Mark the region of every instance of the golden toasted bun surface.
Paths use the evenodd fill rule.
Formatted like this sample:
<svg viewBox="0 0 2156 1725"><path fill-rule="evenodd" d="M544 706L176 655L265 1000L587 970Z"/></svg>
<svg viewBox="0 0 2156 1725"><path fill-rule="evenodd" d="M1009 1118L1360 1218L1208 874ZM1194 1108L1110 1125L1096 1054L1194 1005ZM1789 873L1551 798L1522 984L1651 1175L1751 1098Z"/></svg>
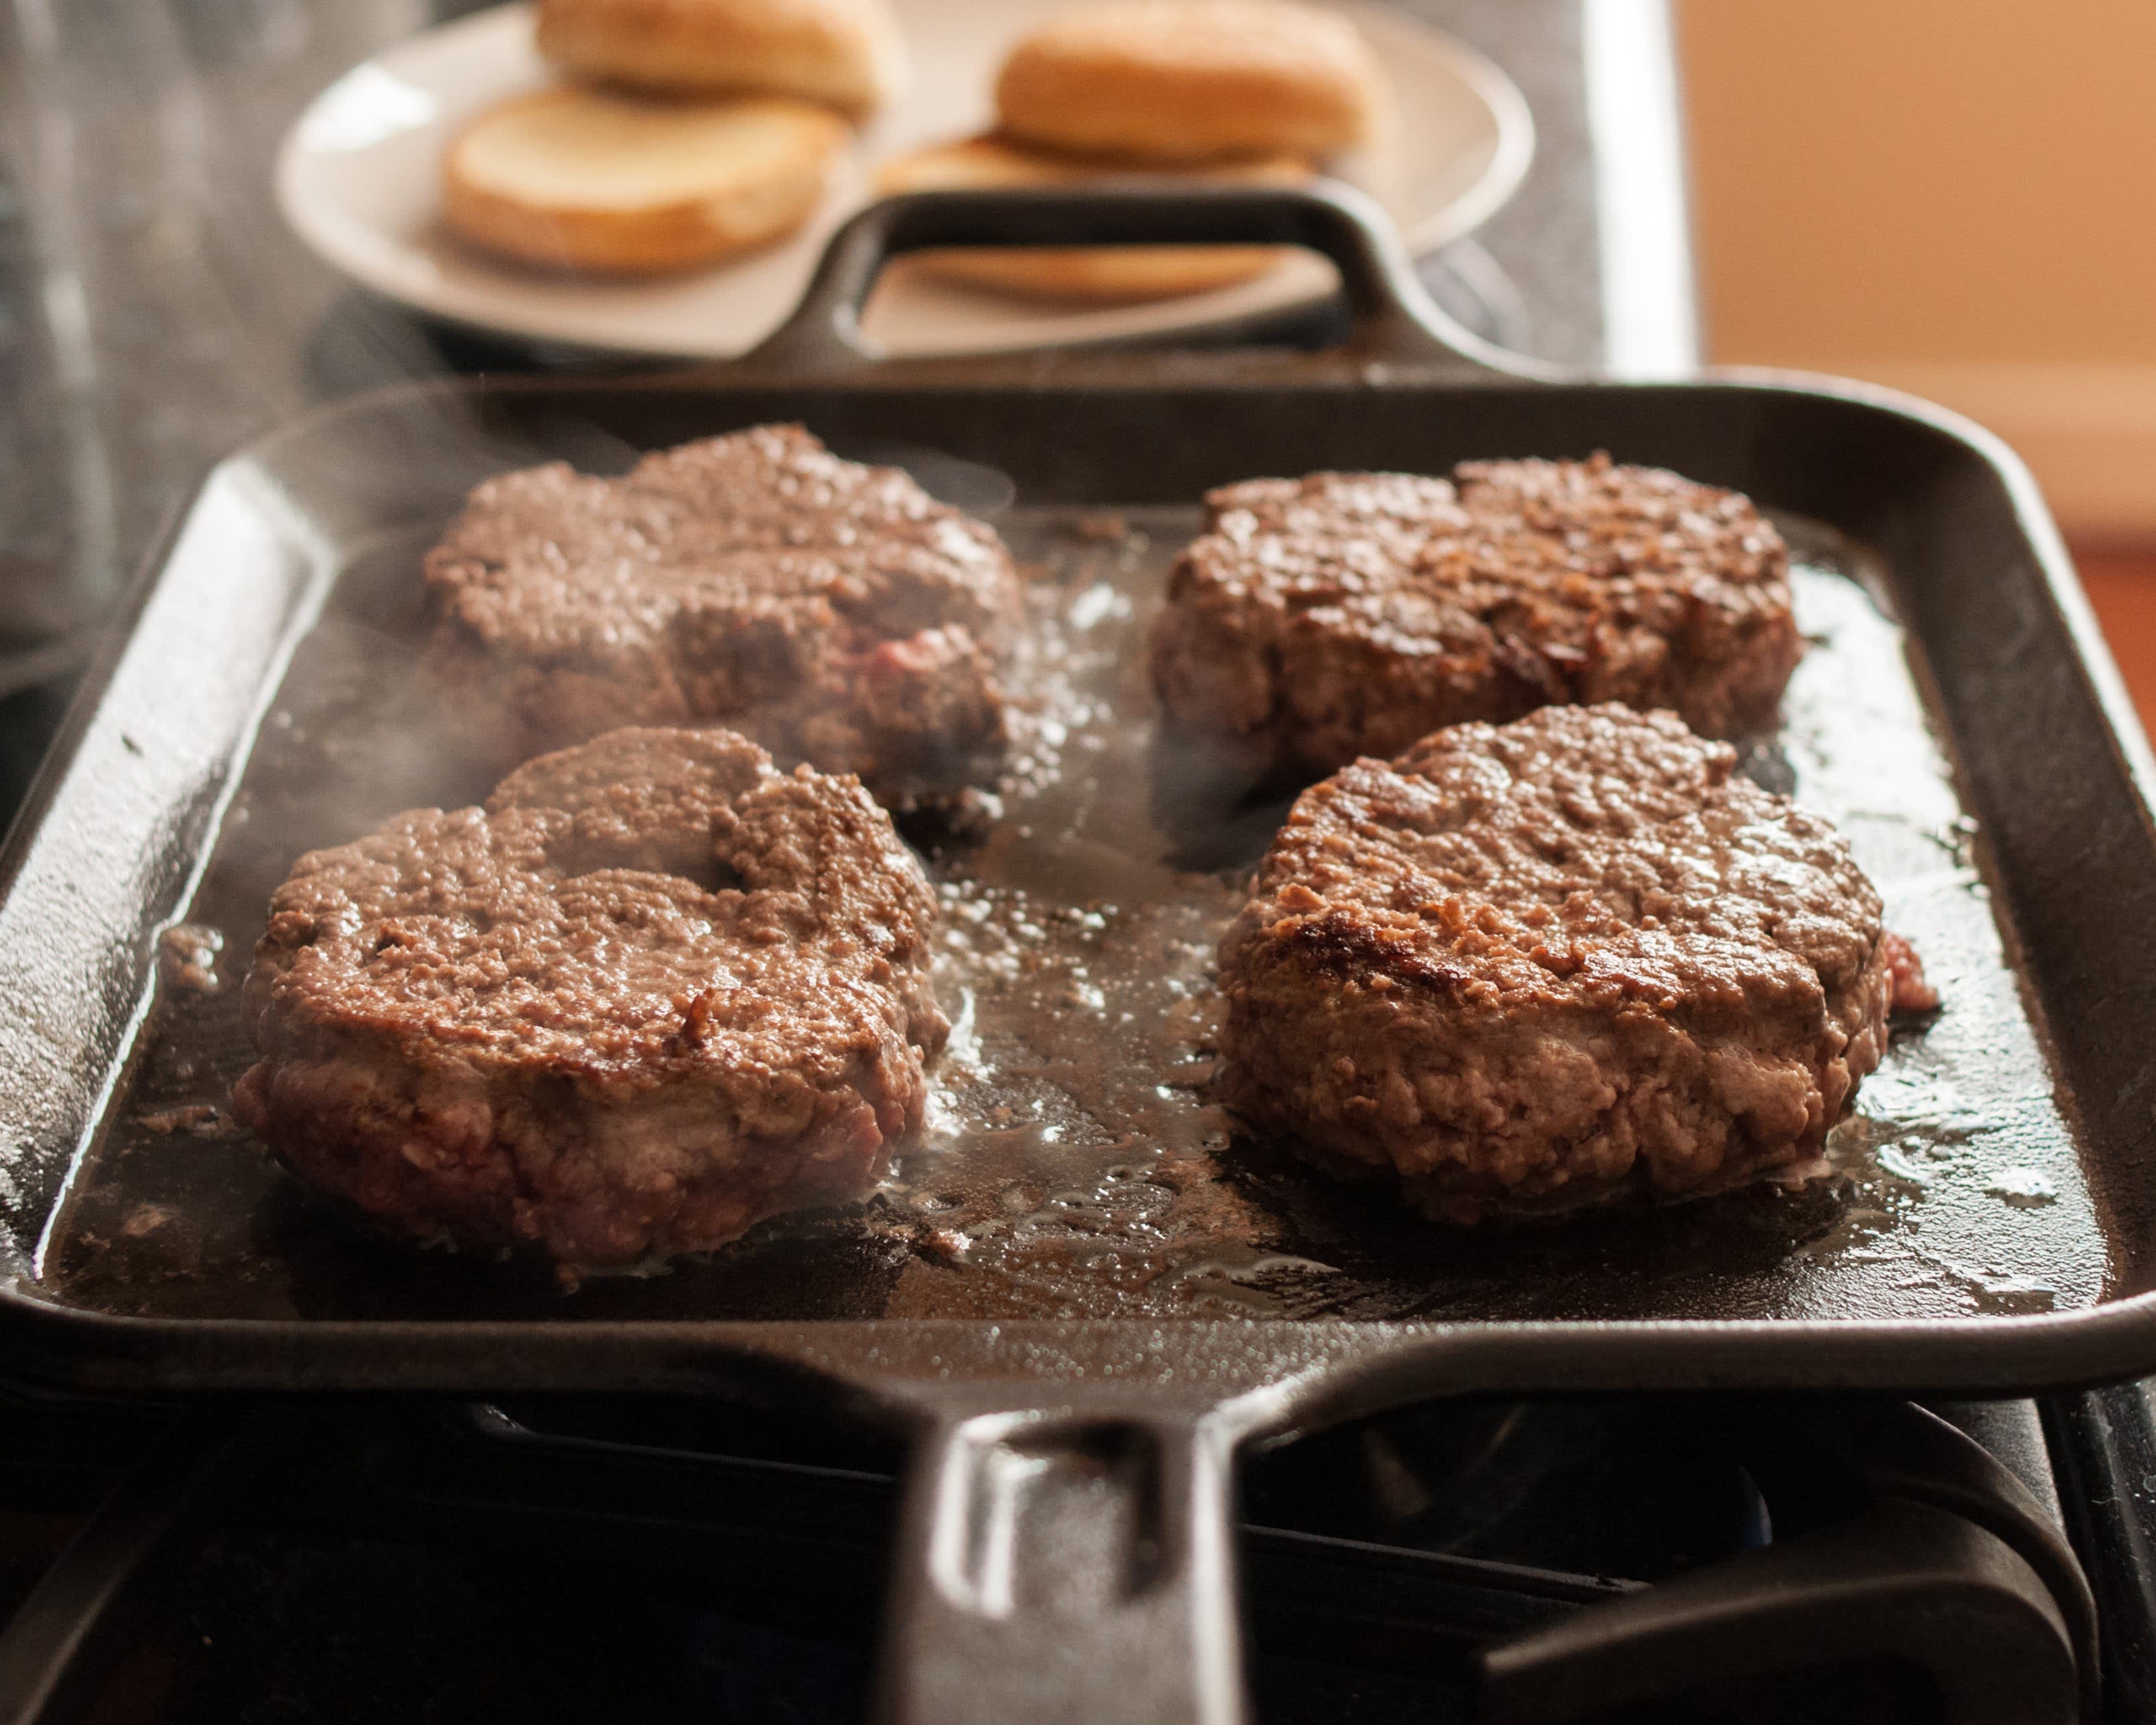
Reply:
<svg viewBox="0 0 2156 1725"><path fill-rule="evenodd" d="M542 52L578 76L671 94L759 93L793 95L859 113L876 107L903 89L907 71L903 41L886 0L540 0L536 40Z"/></svg>
<svg viewBox="0 0 2156 1725"><path fill-rule="evenodd" d="M519 260L575 270L643 275L690 268L778 237L797 227L813 210L849 135L844 122L824 107L779 97L686 102L644 100L566 87L515 97L475 117L452 141L444 163L444 219L465 239Z"/></svg>
<svg viewBox="0 0 2156 1725"><path fill-rule="evenodd" d="M1165 246L929 250L915 255L916 266L945 279L1035 297L1127 302L1166 298L1234 285L1271 269L1285 254L1276 246ZM1281 153L1168 174L1153 164L1124 158L1048 152L992 135L931 147L882 162L876 172L876 188L883 193L975 188L1080 185L1106 178L1137 175L1176 185L1300 185L1312 177L1309 164L1299 157Z"/></svg>
<svg viewBox="0 0 2156 1725"><path fill-rule="evenodd" d="M1353 147L1370 137L1378 123L1383 89L1375 58L1351 22L1340 14L1287 0L1105 0L1054 18L1019 41L1005 62L995 93L1003 131L1014 137L1053 148L1116 152L1168 162L1283 150L1317 156Z"/></svg>

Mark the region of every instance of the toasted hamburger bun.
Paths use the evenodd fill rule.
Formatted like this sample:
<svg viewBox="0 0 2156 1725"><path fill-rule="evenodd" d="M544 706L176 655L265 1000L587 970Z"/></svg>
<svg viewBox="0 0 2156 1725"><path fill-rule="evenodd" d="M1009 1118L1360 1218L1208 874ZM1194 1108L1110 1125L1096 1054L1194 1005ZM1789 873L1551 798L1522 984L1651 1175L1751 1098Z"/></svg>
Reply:
<svg viewBox="0 0 2156 1725"><path fill-rule="evenodd" d="M907 72L903 40L886 0L540 0L536 42L542 52L578 76L672 95L755 93L791 95L860 113L877 107L902 90Z"/></svg>
<svg viewBox="0 0 2156 1725"><path fill-rule="evenodd" d="M916 267L948 280L1034 297L1127 303L1171 297L1226 286L1250 279L1280 262L1286 249L1269 246L1141 246L942 250L917 254ZM1281 154L1163 175L1157 166L1122 158L1060 155L989 135L932 147L887 160L876 169L876 187L884 193L965 188L1081 185L1106 178L1141 175L1170 184L1292 186L1306 183L1312 171L1301 157Z"/></svg>
<svg viewBox="0 0 2156 1725"><path fill-rule="evenodd" d="M642 275L694 268L780 237L798 226L814 209L850 135L844 123L826 108L784 97L665 102L568 87L516 96L473 119L453 138L444 161L444 217L454 231L480 246L524 262L577 271Z"/></svg>
<svg viewBox="0 0 2156 1725"><path fill-rule="evenodd" d="M1054 148L1113 153L1175 163L1280 151L1320 157L1364 142L1376 128L1383 88L1376 59L1351 22L1337 13L1286 0L1106 0L1059 15L1022 39L1006 59L995 91L1002 131L1015 139Z"/></svg>

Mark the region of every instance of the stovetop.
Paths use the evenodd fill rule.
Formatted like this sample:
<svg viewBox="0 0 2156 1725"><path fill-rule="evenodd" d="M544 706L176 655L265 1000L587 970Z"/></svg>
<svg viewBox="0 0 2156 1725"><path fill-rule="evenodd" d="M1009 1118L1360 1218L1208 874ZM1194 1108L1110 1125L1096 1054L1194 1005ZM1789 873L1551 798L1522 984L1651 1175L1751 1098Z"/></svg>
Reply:
<svg viewBox="0 0 2156 1725"><path fill-rule="evenodd" d="M2156 1718L2156 1426L2138 1388L2050 1401L1943 1408L1810 1401L1459 1403L1403 1413L1260 1451L1242 1470L1240 1552L1255 1704L1261 1725L1558 1718L1997 1722L2075 1718L2092 1656L2077 1556L2101 1630L2103 1720ZM112 1406L0 1393L0 1725L311 1725L593 1719L838 1722L865 1717L895 1496L896 1442L756 1408L675 1403ZM0 8L0 421L14 461L0 466L0 811L18 803L64 709L69 681L166 515L211 459L302 408L393 379L530 362L412 322L341 290L282 232L261 167L297 106L351 61L466 0L237 0L191 8ZM1586 48L1599 8L1570 0L1405 0L1493 54L1527 90L1541 138L1521 195L1430 277L1449 306L1484 335L1550 359L1621 360L1611 303L1673 304L1670 292L1614 294L1625 209L1678 188L1632 183L1617 199L1589 110L1642 136L1670 116L1633 113Z"/></svg>
<svg viewBox="0 0 2156 1725"><path fill-rule="evenodd" d="M1262 1450L1244 1468L1240 1544L1254 1696L1260 1725L1398 1721L1948 1721L1969 1725L2147 1718L2154 1624L2146 1580L2156 1448L2146 1399L2129 1389L2031 1404L1922 1410L1903 1403L1763 1398L1454 1403L1406 1411ZM660 1400L116 1407L13 1393L0 1396L0 1600L14 1614L0 1643L0 1701L16 1725L75 1719L229 1725L591 1719L850 1722L867 1717L900 1449L892 1438L766 1408ZM2105 1694L2096 1712L2092 1628L2085 1573L2101 1614Z"/></svg>

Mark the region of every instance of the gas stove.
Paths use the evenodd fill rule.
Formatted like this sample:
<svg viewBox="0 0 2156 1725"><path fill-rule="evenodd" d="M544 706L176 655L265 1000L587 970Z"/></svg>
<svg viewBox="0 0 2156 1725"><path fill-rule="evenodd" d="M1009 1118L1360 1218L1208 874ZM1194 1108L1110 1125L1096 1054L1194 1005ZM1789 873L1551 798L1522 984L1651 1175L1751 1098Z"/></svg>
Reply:
<svg viewBox="0 0 2156 1725"><path fill-rule="evenodd" d="M1842 1400L1449 1402L1272 1446L1245 1459L1240 1553L1255 1706L1260 1725L1301 1722L1816 1721L2022 1725L2156 1717L2156 1428L2143 1391L2130 1388L2048 1402L1936 1407ZM770 1408L665 1401L116 1405L0 1393L0 1706L13 1725L80 1720L279 1725L618 1717L842 1722L869 1714L901 1453L891 1435L807 1424ZM13 804L63 709L64 683L0 680L0 801ZM1476 299L1440 269L1463 317ZM1477 327L1505 333L1485 294ZM445 351L445 370L484 362Z"/></svg>
<svg viewBox="0 0 2156 1725"><path fill-rule="evenodd" d="M1840 1400L1461 1402L1406 1411L1260 1450L1242 1467L1240 1556L1255 1707L1261 1725L1578 1720L1934 1721L1992 1725L2156 1718L2156 1427L2144 1390L2131 1387L2045 1402L1943 1407ZM868 1714L901 1457L896 1440L752 1407L675 1402L104 1403L0 1391L0 1725L308 1725L609 1719L837 1722ZM16 806L61 718L70 678L167 509L224 450L311 404L399 378L534 363L344 295L300 255L271 212L263 164L298 101L366 51L470 0L256 0L192 8L77 8L23 34L0 16L0 82L34 122L0 134L0 413L18 458L0 491L0 812ZM1536 167L1512 206L1430 274L1446 308L1483 336L1543 358L1681 368L1687 296L1673 108L1637 75L1642 33L1589 53L1599 8L1562 0L1407 0L1492 54L1526 89L1540 132ZM154 224L110 193L147 184L158 193ZM211 259L249 259L244 297ZM1325 329L1243 332L1315 342Z"/></svg>
<svg viewBox="0 0 2156 1725"><path fill-rule="evenodd" d="M1244 1467L1240 1542L1256 1716L1262 1724L1572 1721L2004 1724L2147 1718L2156 1633L2146 1559L2156 1528L2156 1428L2138 1389L2029 1403L1958 1406L1783 1398L1455 1403L1413 1409L1260 1450ZM43 1398L12 1392L0 1401L0 1583L13 1615L0 1641L0 1690L13 1725L80 1720L264 1725L562 1719L857 1721L868 1716L900 1450L892 1439L752 1407L674 1401L226 1404L184 1410Z"/></svg>

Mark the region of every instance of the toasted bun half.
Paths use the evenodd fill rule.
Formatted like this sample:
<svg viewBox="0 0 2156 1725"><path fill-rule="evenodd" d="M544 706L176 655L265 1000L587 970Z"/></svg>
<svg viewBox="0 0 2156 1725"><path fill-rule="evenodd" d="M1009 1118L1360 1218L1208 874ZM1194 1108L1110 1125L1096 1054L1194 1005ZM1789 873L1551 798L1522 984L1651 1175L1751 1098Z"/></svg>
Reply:
<svg viewBox="0 0 2156 1725"><path fill-rule="evenodd" d="M916 267L945 279L1028 296L1104 302L1136 302L1177 296L1233 285L1250 279L1280 262L1285 249L1268 246L1147 246L948 250L917 253ZM1075 156L1045 152L991 135L936 146L886 161L876 170L876 187L884 193L964 188L1081 185L1106 178L1137 176L1174 185L1301 185L1312 177L1310 164L1296 156L1276 155L1171 173L1127 158Z"/></svg>
<svg viewBox="0 0 2156 1725"><path fill-rule="evenodd" d="M780 237L798 226L813 210L850 134L828 108L786 98L665 102L562 87L512 98L471 120L452 140L444 160L444 219L456 233L484 248L523 262L579 272L644 275L690 269Z"/></svg>
<svg viewBox="0 0 2156 1725"><path fill-rule="evenodd" d="M766 93L796 95L861 114L897 95L906 80L906 59L901 32L886 0L540 0L536 40L541 51L577 76L669 94Z"/></svg>
<svg viewBox="0 0 2156 1725"><path fill-rule="evenodd" d="M1057 16L1019 41L1004 64L995 91L1002 131L1015 138L1054 148L1119 153L1164 162L1281 151L1319 157L1358 145L1374 133L1383 96L1377 60L1352 23L1338 13L1286 0L1106 0Z"/></svg>

